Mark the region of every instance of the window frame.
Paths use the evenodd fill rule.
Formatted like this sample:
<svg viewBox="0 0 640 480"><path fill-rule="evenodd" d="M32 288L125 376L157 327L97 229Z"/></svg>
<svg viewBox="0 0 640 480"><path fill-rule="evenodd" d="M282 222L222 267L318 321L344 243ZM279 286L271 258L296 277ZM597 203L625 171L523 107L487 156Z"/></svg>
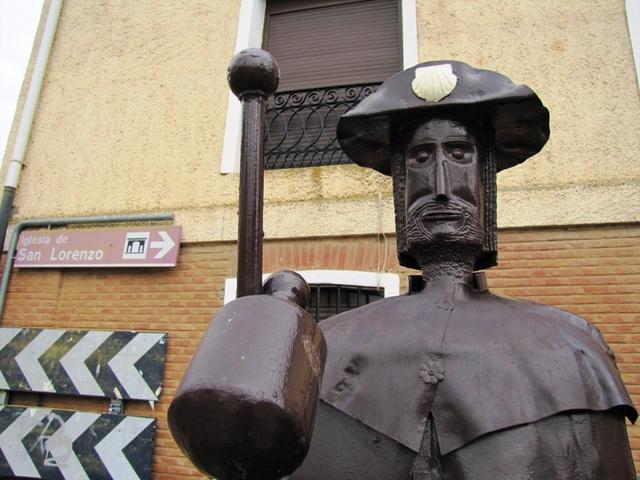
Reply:
<svg viewBox="0 0 640 480"><path fill-rule="evenodd" d="M640 89L640 1L636 0L626 0L625 5L626 14L628 26L633 59L634 61L638 86Z"/></svg>
<svg viewBox="0 0 640 480"><path fill-rule="evenodd" d="M265 20L266 4L267 0L241 0L235 49L236 52L248 48L260 48L262 44ZM230 92L228 97L227 112L220 169L222 174L239 172L241 132L241 105L237 98ZM401 25L403 68L408 68L416 64L418 59L416 0L400 0L401 10Z"/></svg>
<svg viewBox="0 0 640 480"><path fill-rule="evenodd" d="M400 295L400 275L391 273L382 273L362 271L342 270L296 270L305 280L309 284L323 284L371 288L382 288L384 292L384 298L394 297ZM237 283L237 277L225 278L224 297L224 305L236 299ZM263 281L272 273L266 273L262 275Z"/></svg>

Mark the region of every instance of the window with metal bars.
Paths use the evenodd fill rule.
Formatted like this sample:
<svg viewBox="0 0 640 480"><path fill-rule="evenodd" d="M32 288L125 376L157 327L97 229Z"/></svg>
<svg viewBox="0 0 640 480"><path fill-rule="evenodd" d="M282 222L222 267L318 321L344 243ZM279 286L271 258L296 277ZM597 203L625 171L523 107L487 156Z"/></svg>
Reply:
<svg viewBox="0 0 640 480"><path fill-rule="evenodd" d="M350 162L338 144L335 131L339 117L355 106L359 101L375 91L382 81L402 69L401 9L399 0L268 0L266 6L263 47L274 55L279 65L281 76L278 92L270 99L266 110L267 122L265 134L265 169L271 169L341 164Z"/></svg>
<svg viewBox="0 0 640 480"><path fill-rule="evenodd" d="M373 302L384 298L384 289L382 288L327 284L310 284L311 296L308 309L310 314L314 316L317 322L321 321L332 316Z"/></svg>

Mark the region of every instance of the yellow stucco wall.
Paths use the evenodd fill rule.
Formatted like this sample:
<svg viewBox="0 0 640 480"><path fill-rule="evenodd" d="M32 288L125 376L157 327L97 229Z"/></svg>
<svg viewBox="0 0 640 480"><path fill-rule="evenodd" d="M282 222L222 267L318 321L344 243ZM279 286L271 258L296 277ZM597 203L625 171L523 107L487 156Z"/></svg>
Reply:
<svg viewBox="0 0 640 480"><path fill-rule="evenodd" d="M227 104L226 65L234 52L240 0L186 0L179 2L147 0L67 1L64 5L15 204L13 221L38 217L173 211L187 241L226 240L235 238L238 176L219 174ZM499 71L534 88L551 111L552 133L548 148L527 163L500 175L499 222L502 227L640 221L640 138L635 129L640 123L640 102L622 0L591 0L588 5L582 2L482 0L416 0L420 59L454 58ZM265 228L267 237L344 235L393 230L393 212L389 179L353 165L266 172Z"/></svg>
<svg viewBox="0 0 640 480"><path fill-rule="evenodd" d="M551 139L543 151L525 164L499 175L499 222L504 226L592 223L640 220L640 162L634 160L640 150L640 135L636 132L640 121L640 101L623 0L591 0L584 2L485 0L481 2L418 0L418 33L421 40L420 59L455 58L476 65L504 72L518 83L527 83L537 92L551 112Z"/></svg>

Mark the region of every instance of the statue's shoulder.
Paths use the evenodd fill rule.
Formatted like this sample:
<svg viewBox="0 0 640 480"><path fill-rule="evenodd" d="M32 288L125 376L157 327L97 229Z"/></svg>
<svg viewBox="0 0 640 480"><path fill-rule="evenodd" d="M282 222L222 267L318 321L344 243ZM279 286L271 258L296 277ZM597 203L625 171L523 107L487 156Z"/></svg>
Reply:
<svg viewBox="0 0 640 480"><path fill-rule="evenodd" d="M336 351L346 349L352 352L362 343L369 345L372 339L378 338L376 351L382 353L388 349L407 348L407 336L420 340L421 348L428 347L433 339L442 337L442 329L456 329L450 340L474 351L474 345L484 352L490 343L505 341L505 335L509 341L519 343L525 332L529 333L528 346L539 349L556 348L558 343L574 345L577 338L590 350L602 351L613 360L613 353L595 325L578 315L555 307L526 300L503 296L488 292L469 292L455 304L455 322L450 323L446 305L440 305L437 298L426 298L418 294L397 296L383 299L367 305L338 314L319 323L331 350ZM487 337L486 332L487 324L501 334ZM553 344L546 342L550 338L554 339Z"/></svg>
<svg viewBox="0 0 640 480"><path fill-rule="evenodd" d="M532 301L493 294L489 294L489 299L506 313L519 312L518 316L521 317L529 323L538 327L542 330L547 329L552 329L563 334L568 341L575 334L588 334L597 346L605 350L610 358L614 359L614 354L608 345L599 329L590 321L574 313L550 305L537 303Z"/></svg>
<svg viewBox="0 0 640 480"><path fill-rule="evenodd" d="M386 298L364 306L338 314L319 324L330 346L337 348L343 346L353 349L362 341L369 343L372 337L379 339L378 344L383 343L397 349L393 337L407 339L403 332L409 332L413 339L417 333L423 346L433 336L440 338L442 329L453 330L449 343L458 343L474 352L473 344L483 351L493 342L520 342L524 334L529 333L528 344L543 351L547 348L557 348L556 342L574 346L576 339L581 339L581 343L590 350L604 351L613 360L613 354L597 327L579 315L548 305L486 292L470 291L453 306L455 321L451 323L448 313L449 306L440 304L437 298L426 298L418 294ZM487 326L493 331L500 334L486 336ZM555 339L553 344L546 343L549 338ZM384 348L375 350L382 352Z"/></svg>

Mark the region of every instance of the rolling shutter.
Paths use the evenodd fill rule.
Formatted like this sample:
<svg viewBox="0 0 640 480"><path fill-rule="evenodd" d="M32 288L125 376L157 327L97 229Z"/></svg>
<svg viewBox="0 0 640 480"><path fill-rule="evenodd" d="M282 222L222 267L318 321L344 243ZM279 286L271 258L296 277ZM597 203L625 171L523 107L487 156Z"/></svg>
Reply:
<svg viewBox="0 0 640 480"><path fill-rule="evenodd" d="M277 0L267 2L264 48L272 53L280 66L281 76L279 91L287 91L311 88L380 82L402 69L400 10L398 0L332 1Z"/></svg>

